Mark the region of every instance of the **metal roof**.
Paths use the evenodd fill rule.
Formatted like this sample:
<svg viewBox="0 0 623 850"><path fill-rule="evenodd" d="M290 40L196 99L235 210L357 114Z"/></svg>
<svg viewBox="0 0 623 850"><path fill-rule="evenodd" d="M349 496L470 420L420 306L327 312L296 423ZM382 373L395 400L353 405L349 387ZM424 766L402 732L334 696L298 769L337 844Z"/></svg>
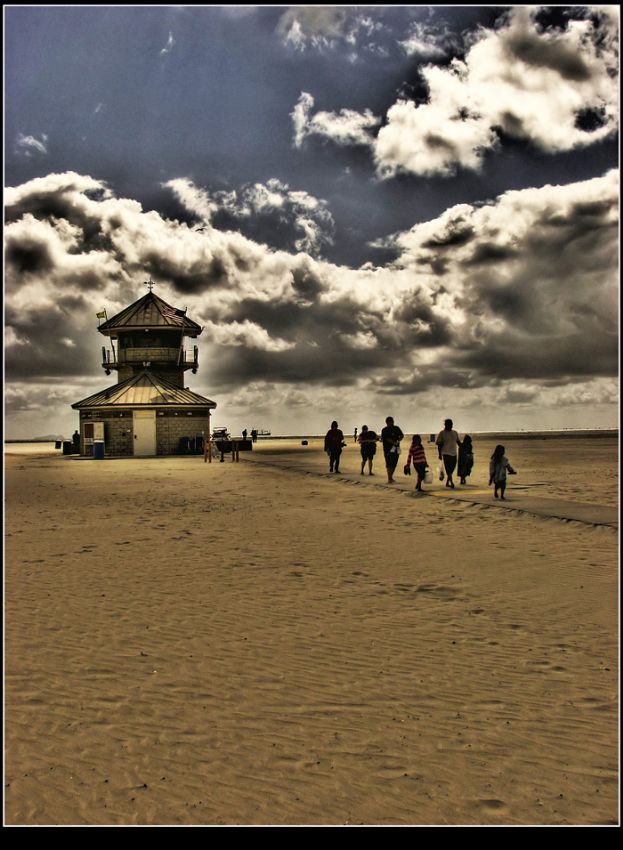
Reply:
<svg viewBox="0 0 623 850"><path fill-rule="evenodd" d="M144 296L114 316L98 326L98 330L105 334L112 335L119 329L146 328L161 328L165 327L182 329L187 336L196 337L202 332L202 327L186 316L185 311L172 306L151 291Z"/></svg>
<svg viewBox="0 0 623 850"><path fill-rule="evenodd" d="M73 409L99 408L181 406L198 406L216 408L216 403L191 391L187 388L179 387L167 380L146 370L128 379L95 394L72 405Z"/></svg>

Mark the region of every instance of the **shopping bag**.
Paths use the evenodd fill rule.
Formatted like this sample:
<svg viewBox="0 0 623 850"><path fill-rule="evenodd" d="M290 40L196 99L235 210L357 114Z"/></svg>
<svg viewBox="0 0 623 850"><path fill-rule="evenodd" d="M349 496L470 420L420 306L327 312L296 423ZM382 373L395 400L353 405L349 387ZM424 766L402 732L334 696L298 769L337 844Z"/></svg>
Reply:
<svg viewBox="0 0 623 850"><path fill-rule="evenodd" d="M428 467L425 472L424 481L424 483L428 484L432 484L433 482L433 477L432 472Z"/></svg>
<svg viewBox="0 0 623 850"><path fill-rule="evenodd" d="M438 477L440 481L443 481L445 477L445 470L444 466L443 461L440 461L438 472Z"/></svg>

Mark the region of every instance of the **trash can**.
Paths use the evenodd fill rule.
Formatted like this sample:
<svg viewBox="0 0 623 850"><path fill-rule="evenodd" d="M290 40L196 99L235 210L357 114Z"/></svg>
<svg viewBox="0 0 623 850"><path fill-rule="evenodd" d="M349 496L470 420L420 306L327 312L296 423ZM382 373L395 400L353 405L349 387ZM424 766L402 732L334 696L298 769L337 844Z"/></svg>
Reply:
<svg viewBox="0 0 623 850"><path fill-rule="evenodd" d="M105 455L105 444L104 440L93 440L93 459L104 459Z"/></svg>
<svg viewBox="0 0 623 850"><path fill-rule="evenodd" d="M71 455L73 450L71 441L63 441L62 444L62 454L65 455Z"/></svg>

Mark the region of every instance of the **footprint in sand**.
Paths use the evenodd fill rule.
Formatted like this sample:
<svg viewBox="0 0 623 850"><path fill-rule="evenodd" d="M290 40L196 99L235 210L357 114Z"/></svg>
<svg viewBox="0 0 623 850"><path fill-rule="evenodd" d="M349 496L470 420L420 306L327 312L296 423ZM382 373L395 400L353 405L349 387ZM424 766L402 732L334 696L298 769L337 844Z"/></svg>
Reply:
<svg viewBox="0 0 623 850"><path fill-rule="evenodd" d="M415 593L423 593L439 599L449 600L460 596L460 591L452 586L429 584L421 584L416 588Z"/></svg>
<svg viewBox="0 0 623 850"><path fill-rule="evenodd" d="M477 802L477 806L487 812L498 812L501 810L506 808L506 804L502 800L496 799L484 799Z"/></svg>

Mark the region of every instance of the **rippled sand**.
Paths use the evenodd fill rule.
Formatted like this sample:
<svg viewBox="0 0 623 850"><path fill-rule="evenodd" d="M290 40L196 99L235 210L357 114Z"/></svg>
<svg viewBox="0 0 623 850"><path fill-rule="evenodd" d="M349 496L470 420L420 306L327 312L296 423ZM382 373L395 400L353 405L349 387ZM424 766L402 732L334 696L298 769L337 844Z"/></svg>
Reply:
<svg viewBox="0 0 623 850"><path fill-rule="evenodd" d="M618 821L617 531L432 498L415 499L376 478L360 478L357 451L350 446L343 457L344 477L325 475L326 460L318 447L268 441L259 444L251 462L204 464L202 458L75 461L57 456L6 456L5 823L10 824L612 824ZM584 502L612 504L616 497L616 442L581 443L589 469L611 469L614 483L576 475L567 444L509 444L507 453L526 481L543 482L568 499L577 486Z"/></svg>

